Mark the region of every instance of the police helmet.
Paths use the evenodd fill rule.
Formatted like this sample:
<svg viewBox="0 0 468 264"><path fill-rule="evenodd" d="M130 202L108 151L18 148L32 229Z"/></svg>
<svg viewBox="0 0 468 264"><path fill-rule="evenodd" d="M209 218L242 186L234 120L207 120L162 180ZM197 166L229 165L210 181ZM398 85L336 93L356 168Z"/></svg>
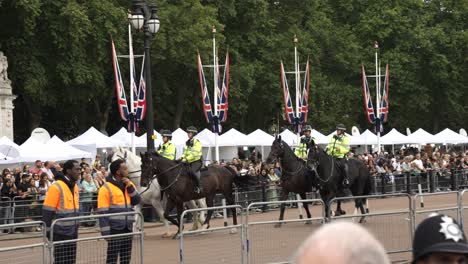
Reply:
<svg viewBox="0 0 468 264"><path fill-rule="evenodd" d="M187 132L198 133L197 128L193 126L189 126L187 129Z"/></svg>
<svg viewBox="0 0 468 264"><path fill-rule="evenodd" d="M303 131L312 131L312 127L309 125L305 125L303 129Z"/></svg>
<svg viewBox="0 0 468 264"><path fill-rule="evenodd" d="M162 129L160 132L161 136L166 137L172 137L171 131L167 129Z"/></svg>
<svg viewBox="0 0 468 264"><path fill-rule="evenodd" d="M346 128L344 124L341 123L337 125L336 128L337 130L341 130L346 131Z"/></svg>

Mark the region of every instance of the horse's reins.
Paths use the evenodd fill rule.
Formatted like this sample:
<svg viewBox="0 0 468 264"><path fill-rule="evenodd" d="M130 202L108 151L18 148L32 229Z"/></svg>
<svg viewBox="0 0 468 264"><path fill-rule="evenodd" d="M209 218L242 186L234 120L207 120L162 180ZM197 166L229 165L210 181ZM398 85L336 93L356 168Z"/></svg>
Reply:
<svg viewBox="0 0 468 264"><path fill-rule="evenodd" d="M140 195L147 191L150 187L152 182L156 177L157 179L157 174L162 175L172 170L177 167L178 167L183 163L179 163L175 165L174 165L160 173L155 173L151 178L146 189L141 192ZM165 187L160 189L160 191L162 191L166 190L176 183L178 180L179 179L181 170L179 170L179 172L176 177L174 181L169 184L169 185ZM161 184L160 185L162 188ZM151 165L153 165L152 163Z"/></svg>
<svg viewBox="0 0 468 264"><path fill-rule="evenodd" d="M313 167L313 171L314 171L317 177L321 182L325 183L329 182L329 181L333 175L334 169L334 160L332 156L329 156L329 157L331 160L331 172L329 176L329 177L326 178L326 180L324 180L320 177L318 172L317 171L316 166ZM319 163L318 161L317 163Z"/></svg>

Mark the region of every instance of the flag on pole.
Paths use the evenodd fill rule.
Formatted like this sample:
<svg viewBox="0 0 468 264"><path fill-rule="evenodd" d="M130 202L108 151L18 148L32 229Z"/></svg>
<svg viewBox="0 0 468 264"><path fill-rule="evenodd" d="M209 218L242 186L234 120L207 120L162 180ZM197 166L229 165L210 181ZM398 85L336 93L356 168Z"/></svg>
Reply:
<svg viewBox="0 0 468 264"><path fill-rule="evenodd" d="M222 88L220 93L218 97L218 107L219 121L224 123L227 119L228 107L228 102L229 80L229 76L230 78L229 72L230 68L229 67L229 53L227 53L226 56L224 73L222 82L220 85Z"/></svg>
<svg viewBox="0 0 468 264"><path fill-rule="evenodd" d="M308 108L309 85L310 84L309 61L307 61L305 73L304 84L303 83L302 93L299 98L299 124L303 124L307 122Z"/></svg>
<svg viewBox="0 0 468 264"><path fill-rule="evenodd" d="M376 119L374 109L372 102L372 99L370 93L369 87L366 76L365 72L364 65L362 65L362 85L364 96L364 100L366 111L366 115L369 123L373 125L375 124Z"/></svg>
<svg viewBox="0 0 468 264"><path fill-rule="evenodd" d="M384 82L384 89L382 89L382 94L379 108L380 118L381 122L383 123L387 122L389 110L388 98L389 80L389 68L387 63L386 68L386 70Z"/></svg>
<svg viewBox="0 0 468 264"><path fill-rule="evenodd" d="M205 116L207 122L210 123L213 121L213 117L211 104L208 92L205 76L201 59L200 55L198 53L198 66L200 85L202 97L202 103L203 109Z"/></svg>
<svg viewBox="0 0 468 264"><path fill-rule="evenodd" d="M112 51L113 63L115 82L116 93L118 102L119 113L121 118L125 121L128 121L129 111L126 98L125 93L122 77L116 53L115 48L114 42L112 40Z"/></svg>
<svg viewBox="0 0 468 264"><path fill-rule="evenodd" d="M289 91L288 84L286 76L284 69L283 63L281 61L281 78L283 93L285 109L285 117L289 124L293 124L294 121L295 123L295 115L292 102Z"/></svg>
<svg viewBox="0 0 468 264"><path fill-rule="evenodd" d="M145 117L146 111L146 88L145 81L143 73L144 73L144 65L145 57L143 56L140 79L138 90L138 94L137 105L135 115L137 121L143 121Z"/></svg>

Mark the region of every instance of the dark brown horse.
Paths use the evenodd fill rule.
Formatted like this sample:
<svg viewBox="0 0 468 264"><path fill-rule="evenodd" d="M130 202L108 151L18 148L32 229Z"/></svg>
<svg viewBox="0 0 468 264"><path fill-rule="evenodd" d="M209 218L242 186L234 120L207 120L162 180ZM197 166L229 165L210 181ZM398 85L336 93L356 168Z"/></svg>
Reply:
<svg viewBox="0 0 468 264"><path fill-rule="evenodd" d="M166 194L168 199L165 210L164 217L179 228L178 233L180 232L180 218L183 212L183 203L188 201L202 198L206 198L207 207L213 207L214 198L216 193L222 193L224 196L228 205L234 205L233 188L234 179L237 175L231 168L217 165L211 165L206 169L201 171L201 182L203 193L197 194L194 190L195 183L193 178L190 174L188 165L164 158L157 153L140 154L142 159L142 177L148 179L155 177L157 178L162 190ZM209 222L212 216L213 210L209 210L204 224L205 228L209 228ZM233 219L233 224L237 226L236 208L231 208ZM175 207L177 210L177 219L168 215Z"/></svg>
<svg viewBox="0 0 468 264"><path fill-rule="evenodd" d="M296 156L291 148L278 135L275 139L271 147L271 151L267 159L267 164L277 160L280 162L282 170L281 181L281 187L282 187L280 199L282 201L287 200L288 196L290 192L299 194L302 199L306 199L306 192L310 192L312 191L314 175L312 171L308 169L304 161ZM281 205L279 221L284 220L285 205L283 202ZM308 203L302 203L307 214L307 218L312 218L308 207ZM282 223L279 223L274 226L280 227Z"/></svg>

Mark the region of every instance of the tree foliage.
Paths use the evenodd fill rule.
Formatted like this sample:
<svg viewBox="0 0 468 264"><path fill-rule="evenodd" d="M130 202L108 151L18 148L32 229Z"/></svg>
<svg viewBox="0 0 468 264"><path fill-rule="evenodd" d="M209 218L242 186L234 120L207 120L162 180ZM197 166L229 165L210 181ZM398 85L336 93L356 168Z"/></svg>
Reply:
<svg viewBox="0 0 468 264"><path fill-rule="evenodd" d="M309 123L320 131L329 132L338 121L362 129L369 128L365 118L360 79L361 64L365 64L368 76L375 71L373 41L380 43L379 55L383 64L390 63L390 113L387 128L423 128L435 133L448 126L453 129L468 128L467 80L468 42L468 2L452 0L345 1L257 0L234 1L192 0L182 1L158 0L161 30L154 36L151 47L155 124L157 129L183 127L193 124L201 128L207 127L202 112L196 60L196 54L200 53L205 64L212 63L211 30L213 24L217 29L217 41L222 61L228 49L231 57L230 110L225 129L233 127L249 132L257 128L269 130L278 124L285 127L279 69L280 60L289 69L293 69L294 57L293 35L298 35L301 64L309 58L311 62L311 83L309 101ZM130 1L100 0L79 1L16 0L12 1L0 1L0 49L6 53L9 61L9 75L13 82L15 94L19 96L15 103L15 132L19 140L26 138L33 127L41 126L65 138L75 136L91 125L112 133L124 124L117 115L113 79L110 40L112 36L121 53L127 49L127 13ZM135 53L142 53L142 33L134 33Z"/></svg>

